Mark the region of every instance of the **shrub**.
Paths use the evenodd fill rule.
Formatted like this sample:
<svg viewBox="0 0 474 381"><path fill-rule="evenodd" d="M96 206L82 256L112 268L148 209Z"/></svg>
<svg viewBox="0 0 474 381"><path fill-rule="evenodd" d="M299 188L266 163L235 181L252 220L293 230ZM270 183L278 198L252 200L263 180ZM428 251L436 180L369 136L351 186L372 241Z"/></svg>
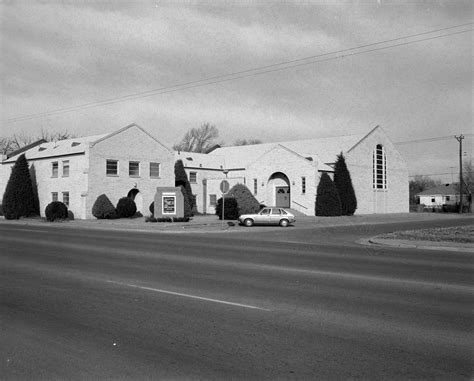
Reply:
<svg viewBox="0 0 474 381"><path fill-rule="evenodd" d="M137 210L136 205L133 199L129 197L123 197L118 201L116 209L117 213L117 214L119 218L128 218L134 216Z"/></svg>
<svg viewBox="0 0 474 381"><path fill-rule="evenodd" d="M75 218L74 213L72 211L68 210L68 215L67 219L70 220L74 220Z"/></svg>
<svg viewBox="0 0 474 381"><path fill-rule="evenodd" d="M353 215L357 207L357 201L350 174L346 164L345 159L342 153L337 156L337 160L335 164L334 171L334 184L338 192L340 198L341 204L341 211L342 215Z"/></svg>
<svg viewBox="0 0 474 381"><path fill-rule="evenodd" d="M184 186L185 190L184 196L187 200L190 207L192 217L192 212L194 208L194 199L191 186L186 173L183 165L182 160L177 160L175 164L174 173L175 171L175 186Z"/></svg>
<svg viewBox="0 0 474 381"><path fill-rule="evenodd" d="M161 218L157 218L157 220L156 218L157 222L172 222L172 219L169 217L163 217Z"/></svg>
<svg viewBox="0 0 474 381"><path fill-rule="evenodd" d="M149 222L156 223L157 221L157 219L152 216L148 216L145 218L145 222Z"/></svg>
<svg viewBox="0 0 474 381"><path fill-rule="evenodd" d="M149 210L153 217L154 213L154 200L149 206Z"/></svg>
<svg viewBox="0 0 474 381"><path fill-rule="evenodd" d="M184 217L190 217L193 215L192 211L192 207L191 205L188 197L186 197L186 190L184 186L182 184L181 187L181 191L183 195L184 203Z"/></svg>
<svg viewBox="0 0 474 381"><path fill-rule="evenodd" d="M341 204L339 196L336 188L333 182L327 173L323 173L317 188L317 193L315 207L315 212L316 216L341 216Z"/></svg>
<svg viewBox="0 0 474 381"><path fill-rule="evenodd" d="M57 201L53 201L45 208L45 212L46 220L51 222L57 220L64 220L68 219L68 211L67 207L64 203Z"/></svg>
<svg viewBox="0 0 474 381"><path fill-rule="evenodd" d="M3 213L6 219L18 219L21 217L27 217L33 215L38 214L38 210L35 209L35 199L33 187L28 166L28 163L24 154L22 154L17 160L12 169L3 197L2 203L3 209Z"/></svg>
<svg viewBox="0 0 474 381"><path fill-rule="evenodd" d="M0 206L0 216L1 216L5 215L3 213L3 208L1 203Z"/></svg>
<svg viewBox="0 0 474 381"><path fill-rule="evenodd" d="M238 219L239 215L239 210L237 202L235 198L231 197L225 197L224 206L224 219L227 220L234 220ZM222 220L222 198L219 198L216 205L216 215L218 215L220 220Z"/></svg>
<svg viewBox="0 0 474 381"><path fill-rule="evenodd" d="M175 222L189 222L190 218L188 217L173 217L172 221Z"/></svg>
<svg viewBox="0 0 474 381"><path fill-rule="evenodd" d="M94 203L92 209L92 215L98 219L107 219L116 218L116 210L109 198L104 194L103 194L98 197Z"/></svg>
<svg viewBox="0 0 474 381"><path fill-rule="evenodd" d="M242 184L236 184L229 190L228 195L236 199L238 208L240 214L246 214L257 213L260 209L260 205L256 198L253 195L246 185Z"/></svg>

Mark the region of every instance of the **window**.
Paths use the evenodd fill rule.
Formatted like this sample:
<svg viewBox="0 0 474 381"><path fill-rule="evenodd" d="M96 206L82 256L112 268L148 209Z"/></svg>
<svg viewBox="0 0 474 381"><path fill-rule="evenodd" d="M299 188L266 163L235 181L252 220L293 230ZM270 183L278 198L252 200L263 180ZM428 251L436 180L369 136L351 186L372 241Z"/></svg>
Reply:
<svg viewBox="0 0 474 381"><path fill-rule="evenodd" d="M58 192L52 192L52 199L53 203L54 201L58 201Z"/></svg>
<svg viewBox="0 0 474 381"><path fill-rule="evenodd" d="M140 163L136 161L130 161L129 164L129 176L132 177L139 177L140 175Z"/></svg>
<svg viewBox="0 0 474 381"><path fill-rule="evenodd" d="M69 160L66 160L62 162L63 167L62 176L65 177L69 177L69 171L70 167L69 164Z"/></svg>
<svg viewBox="0 0 474 381"><path fill-rule="evenodd" d="M254 181L254 195L257 195L258 189L258 181L256 178L252 181Z"/></svg>
<svg viewBox="0 0 474 381"><path fill-rule="evenodd" d="M68 207L69 207L69 192L62 192L63 203Z"/></svg>
<svg viewBox="0 0 474 381"><path fill-rule="evenodd" d="M304 177L301 178L302 194L305 194L306 192L306 178Z"/></svg>
<svg viewBox="0 0 474 381"><path fill-rule="evenodd" d="M431 198L431 202L434 203L435 203L435 198Z"/></svg>
<svg viewBox="0 0 474 381"><path fill-rule="evenodd" d="M211 206L215 206L217 203L217 198L216 194L211 194L209 195L210 199L210 204Z"/></svg>
<svg viewBox="0 0 474 381"><path fill-rule="evenodd" d="M58 162L53 162L52 165L52 177L58 177Z"/></svg>
<svg viewBox="0 0 474 381"><path fill-rule="evenodd" d="M446 201L450 201L450 196L446 196Z"/></svg>
<svg viewBox="0 0 474 381"><path fill-rule="evenodd" d="M197 183L197 172L190 172L190 174L189 179L190 183Z"/></svg>
<svg viewBox="0 0 474 381"><path fill-rule="evenodd" d="M160 163L152 162L150 164L150 178L159 178L160 176Z"/></svg>
<svg viewBox="0 0 474 381"><path fill-rule="evenodd" d="M108 159L106 161L106 175L109 176L118 176L118 160L114 160Z"/></svg>
<svg viewBox="0 0 474 381"><path fill-rule="evenodd" d="M373 154L373 189L387 189L386 172L386 156L385 151L383 146L379 144L376 148Z"/></svg>

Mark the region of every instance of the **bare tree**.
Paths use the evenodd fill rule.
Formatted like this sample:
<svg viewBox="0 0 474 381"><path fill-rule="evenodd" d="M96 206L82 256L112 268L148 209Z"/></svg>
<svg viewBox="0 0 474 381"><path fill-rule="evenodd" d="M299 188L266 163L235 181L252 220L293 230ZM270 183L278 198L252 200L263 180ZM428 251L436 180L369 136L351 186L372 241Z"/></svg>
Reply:
<svg viewBox="0 0 474 381"><path fill-rule="evenodd" d="M183 138L180 143L174 145L173 149L177 151L193 152L204 153L209 150L212 146L216 144L216 140L219 136L219 132L216 126L212 125L209 123L205 123L199 128L193 128L187 132Z"/></svg>
<svg viewBox="0 0 474 381"><path fill-rule="evenodd" d="M67 139L76 137L75 135L67 131L55 132L51 132L41 129L41 134L36 136L28 134L24 132L16 134L6 137L0 137L0 150L1 154L6 155L22 148L29 145L42 139L46 141L55 141Z"/></svg>
<svg viewBox="0 0 474 381"><path fill-rule="evenodd" d="M415 195L423 191L434 187L442 183L438 180L434 180L427 176L420 175L416 175L413 180L410 180L409 185L409 190L410 204L415 204L416 202Z"/></svg>
<svg viewBox="0 0 474 381"><path fill-rule="evenodd" d="M234 142L234 146L242 146L249 145L262 144L262 141L259 139L239 139Z"/></svg>

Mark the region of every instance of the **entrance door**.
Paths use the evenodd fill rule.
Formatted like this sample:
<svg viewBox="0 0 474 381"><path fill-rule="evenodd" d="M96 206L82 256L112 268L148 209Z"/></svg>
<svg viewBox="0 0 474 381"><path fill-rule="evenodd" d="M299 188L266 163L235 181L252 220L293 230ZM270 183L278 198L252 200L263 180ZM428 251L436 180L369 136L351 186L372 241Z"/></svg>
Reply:
<svg viewBox="0 0 474 381"><path fill-rule="evenodd" d="M282 186L280 187L276 187L276 205L274 205L278 207L289 208L290 206L290 187L286 186Z"/></svg>

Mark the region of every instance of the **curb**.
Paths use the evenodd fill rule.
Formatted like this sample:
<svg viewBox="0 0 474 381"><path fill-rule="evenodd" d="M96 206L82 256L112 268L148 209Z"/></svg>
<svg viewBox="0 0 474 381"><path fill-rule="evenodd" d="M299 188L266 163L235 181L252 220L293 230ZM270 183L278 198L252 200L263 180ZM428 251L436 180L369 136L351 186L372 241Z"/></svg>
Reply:
<svg viewBox="0 0 474 381"><path fill-rule="evenodd" d="M474 244L472 247L458 246L446 246L440 245L435 242L432 244L427 243L425 241L418 243L412 241L404 240L398 240L382 239L373 237L363 240L359 240L358 243L362 244L383 246L412 249L430 250L443 251L466 252L470 253L474 253Z"/></svg>

